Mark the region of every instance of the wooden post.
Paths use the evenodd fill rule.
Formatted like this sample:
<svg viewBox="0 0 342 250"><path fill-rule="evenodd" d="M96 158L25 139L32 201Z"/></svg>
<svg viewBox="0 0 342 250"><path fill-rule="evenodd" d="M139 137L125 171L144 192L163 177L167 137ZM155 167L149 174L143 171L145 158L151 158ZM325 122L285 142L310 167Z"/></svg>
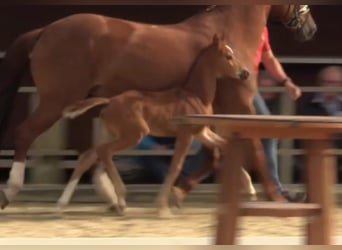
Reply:
<svg viewBox="0 0 342 250"><path fill-rule="evenodd" d="M216 236L216 244L234 244L237 232L237 221L239 216L264 216L287 217L308 217L307 234L307 244L333 245L335 204L334 191L336 180L336 157L330 149L334 148L329 140L342 131L342 118L334 117L308 116L269 116L247 115L188 115L178 120L181 124L187 124L206 125L219 127L229 134L238 135L244 139L233 138L225 148L223 157L224 161L221 169L220 180L219 206ZM264 204L253 203L240 205L240 167L244 165L243 150L246 139L261 138L295 138L306 140L307 155L306 160L307 179L306 179L309 203L299 204L294 203Z"/></svg>
<svg viewBox="0 0 342 250"><path fill-rule="evenodd" d="M307 185L308 199L309 203L315 203L320 205L322 210L320 215L310 218L307 225L308 236L307 243L311 245L332 245L331 238L334 234L333 225L334 224L333 217L335 210L334 184L336 183L336 156L328 154L328 150L334 148L329 141L315 140L311 140L306 142L306 147L307 151L306 158Z"/></svg>
<svg viewBox="0 0 342 250"><path fill-rule="evenodd" d="M230 245L235 244L237 222L239 214L239 211L241 178L237 177L242 174L240 169L243 165L243 153L245 144L243 139L236 138L232 138L223 150L223 159L219 171L220 172L219 177L220 189L219 191L218 222L216 234L216 245Z"/></svg>

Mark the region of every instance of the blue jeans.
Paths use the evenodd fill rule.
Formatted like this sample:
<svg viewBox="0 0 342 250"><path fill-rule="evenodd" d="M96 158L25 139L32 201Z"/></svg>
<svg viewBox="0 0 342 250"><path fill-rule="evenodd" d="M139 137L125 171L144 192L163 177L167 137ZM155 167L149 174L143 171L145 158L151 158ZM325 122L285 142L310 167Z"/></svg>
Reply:
<svg viewBox="0 0 342 250"><path fill-rule="evenodd" d="M283 189L279 179L278 162L277 155L277 151L278 141L279 140L271 138L273 139L263 139L262 142L264 149L267 163L272 176L278 187L280 191L283 191ZM256 111L257 115L270 115L270 111L267 106L263 98L260 94L261 93L257 93L254 100L254 104Z"/></svg>

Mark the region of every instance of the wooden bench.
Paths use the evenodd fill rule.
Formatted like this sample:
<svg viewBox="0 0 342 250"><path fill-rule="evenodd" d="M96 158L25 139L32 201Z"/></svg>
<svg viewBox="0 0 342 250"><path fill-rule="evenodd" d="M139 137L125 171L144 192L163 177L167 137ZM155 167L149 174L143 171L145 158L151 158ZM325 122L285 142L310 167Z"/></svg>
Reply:
<svg viewBox="0 0 342 250"><path fill-rule="evenodd" d="M319 244L328 245L333 244L332 238L334 234L334 219L335 199L333 190L336 179L336 157L331 153L332 141L336 135L342 131L342 118L305 116L269 116L247 115L191 115L175 119L181 123L210 125L223 128L231 139L225 148L221 177L219 197L219 208L216 238L216 244L222 245L235 244L238 216L245 216L301 217L307 217L307 244ZM239 169L242 165L246 140L253 138L260 138L301 139L305 140L306 158L306 182L308 198L308 203L298 204L269 202L259 203L261 202L240 203L240 186Z"/></svg>

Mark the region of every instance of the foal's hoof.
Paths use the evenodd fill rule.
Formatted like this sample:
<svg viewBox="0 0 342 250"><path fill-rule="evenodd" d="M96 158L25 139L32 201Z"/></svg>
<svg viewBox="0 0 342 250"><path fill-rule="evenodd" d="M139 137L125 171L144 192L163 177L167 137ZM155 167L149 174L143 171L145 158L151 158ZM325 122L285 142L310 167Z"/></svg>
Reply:
<svg viewBox="0 0 342 250"><path fill-rule="evenodd" d="M178 187L174 186L173 188L172 186L172 193L171 191L172 197L176 207L180 209L182 208L184 199L185 199L185 195L186 196L184 191Z"/></svg>
<svg viewBox="0 0 342 250"><path fill-rule="evenodd" d="M118 204L119 207L123 210L125 210L127 208L127 204L125 199L119 199Z"/></svg>
<svg viewBox="0 0 342 250"><path fill-rule="evenodd" d="M124 216L125 214L125 209L127 208L119 205L112 205L108 207L108 211L115 213L115 215L120 216Z"/></svg>
<svg viewBox="0 0 342 250"><path fill-rule="evenodd" d="M64 212L68 204L69 203L67 203L63 201L58 201L56 205L56 206L58 210L58 212Z"/></svg>
<svg viewBox="0 0 342 250"><path fill-rule="evenodd" d="M174 213L173 215L170 209L168 208L163 208L165 209L160 209L158 210L158 214L159 218L164 219L171 219L175 217Z"/></svg>
<svg viewBox="0 0 342 250"><path fill-rule="evenodd" d="M9 200L7 198L5 193L1 190L0 191L0 208L2 209L6 208L9 203Z"/></svg>

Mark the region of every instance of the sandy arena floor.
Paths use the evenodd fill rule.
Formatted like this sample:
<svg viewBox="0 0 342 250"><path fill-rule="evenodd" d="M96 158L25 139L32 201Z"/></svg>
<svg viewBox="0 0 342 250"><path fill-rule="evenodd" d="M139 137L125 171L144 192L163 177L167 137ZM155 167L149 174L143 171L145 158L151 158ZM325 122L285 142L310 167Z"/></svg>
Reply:
<svg viewBox="0 0 342 250"><path fill-rule="evenodd" d="M164 220L156 218L153 207L132 207L127 210L126 216L122 217L116 217L109 213L103 205L97 204L72 204L63 214L59 214L54 204L26 204L13 204L4 210L0 211L0 218L1 224L0 233L0 237L115 237L212 237L215 227L214 207L201 208L188 205L184 208L182 212L177 214L175 218L168 220ZM240 236L301 236L305 225L304 219L298 218L284 218L280 219L268 217L245 217L241 219L240 230ZM336 220L337 226L336 235L342 235L342 209L339 209L336 214Z"/></svg>

